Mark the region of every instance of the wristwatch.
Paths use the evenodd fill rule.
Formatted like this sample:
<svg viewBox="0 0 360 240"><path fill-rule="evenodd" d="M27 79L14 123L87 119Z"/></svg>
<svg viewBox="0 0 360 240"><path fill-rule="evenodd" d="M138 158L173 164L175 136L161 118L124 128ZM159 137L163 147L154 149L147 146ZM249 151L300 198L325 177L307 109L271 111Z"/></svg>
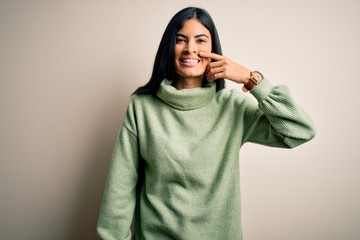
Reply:
<svg viewBox="0 0 360 240"><path fill-rule="evenodd" d="M253 71L250 73L250 77L248 83L244 84L243 88L242 88L244 92L248 92L249 91L254 87L260 83L263 79L264 78L262 74L258 71Z"/></svg>

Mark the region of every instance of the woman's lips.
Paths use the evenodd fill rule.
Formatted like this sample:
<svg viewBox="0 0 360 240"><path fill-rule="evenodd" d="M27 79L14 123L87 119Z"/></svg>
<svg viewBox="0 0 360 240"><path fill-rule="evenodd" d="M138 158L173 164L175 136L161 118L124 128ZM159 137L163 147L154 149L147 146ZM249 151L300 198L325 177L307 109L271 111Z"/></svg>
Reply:
<svg viewBox="0 0 360 240"><path fill-rule="evenodd" d="M196 66L199 62L200 64L200 59L188 58L183 58L181 59L180 60L181 64L189 67Z"/></svg>

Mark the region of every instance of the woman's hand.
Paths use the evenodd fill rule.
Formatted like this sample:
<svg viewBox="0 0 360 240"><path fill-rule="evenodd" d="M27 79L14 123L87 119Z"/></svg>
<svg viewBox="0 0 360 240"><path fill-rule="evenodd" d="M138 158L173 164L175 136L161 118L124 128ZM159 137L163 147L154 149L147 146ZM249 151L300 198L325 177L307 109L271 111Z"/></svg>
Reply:
<svg viewBox="0 0 360 240"><path fill-rule="evenodd" d="M199 55L204 58L210 58L216 61L214 61L209 63L205 72L207 80L211 82L219 78L225 78L234 82L239 83L246 84L249 80L251 71L243 66L238 64L230 59L224 56L219 55L214 53L199 52Z"/></svg>

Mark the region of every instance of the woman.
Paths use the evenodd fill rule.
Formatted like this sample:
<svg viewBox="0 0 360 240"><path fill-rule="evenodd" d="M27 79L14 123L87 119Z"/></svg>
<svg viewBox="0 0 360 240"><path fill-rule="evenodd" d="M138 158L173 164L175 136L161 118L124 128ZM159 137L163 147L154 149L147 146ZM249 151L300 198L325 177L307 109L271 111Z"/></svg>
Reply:
<svg viewBox="0 0 360 240"><path fill-rule="evenodd" d="M169 239L238 239L242 239L240 202L239 149L246 141L276 147L292 148L312 139L316 135L312 122L305 112L295 104L286 86L274 86L257 71L252 71L222 56L219 40L215 26L211 18L205 10L191 7L181 10L170 21L163 35L156 57L152 75L149 82L135 91L130 100L123 124L116 143L97 228L100 239L131 239L131 225L134 218L135 239L148 239L152 240ZM245 94L238 90L224 90L224 78L244 85L244 90L249 91L258 100L257 104Z"/></svg>

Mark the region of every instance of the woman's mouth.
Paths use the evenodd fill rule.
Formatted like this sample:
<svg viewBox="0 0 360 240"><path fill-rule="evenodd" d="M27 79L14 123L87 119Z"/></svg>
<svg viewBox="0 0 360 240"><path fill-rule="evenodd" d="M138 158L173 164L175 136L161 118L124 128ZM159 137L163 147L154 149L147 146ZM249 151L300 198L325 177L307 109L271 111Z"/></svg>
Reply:
<svg viewBox="0 0 360 240"><path fill-rule="evenodd" d="M194 66L198 64L199 62L200 64L200 59L187 58L183 58L181 59L180 60L180 61L183 65L188 66Z"/></svg>

